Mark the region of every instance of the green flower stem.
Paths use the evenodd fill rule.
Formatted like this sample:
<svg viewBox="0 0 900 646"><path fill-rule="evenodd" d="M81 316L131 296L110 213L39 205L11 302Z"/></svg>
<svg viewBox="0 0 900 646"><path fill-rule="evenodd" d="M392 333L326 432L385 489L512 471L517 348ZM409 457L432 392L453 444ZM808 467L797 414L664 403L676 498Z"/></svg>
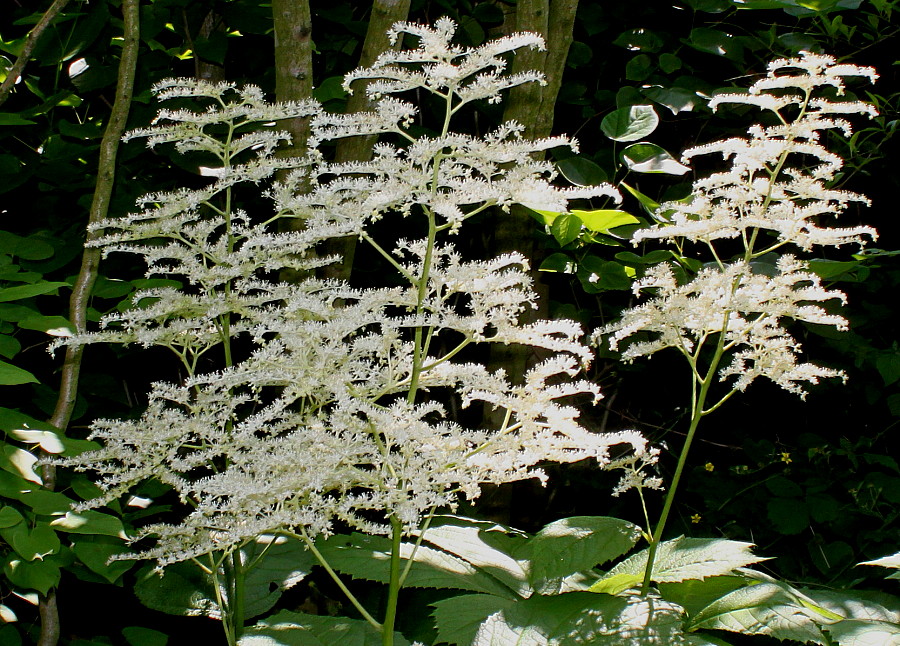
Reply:
<svg viewBox="0 0 900 646"><path fill-rule="evenodd" d="M231 555L231 571L230 582L233 587L230 603L230 617L232 624L232 631L236 640L240 639L244 629L245 601L245 579L246 571L241 561L241 553L239 549L235 549Z"/></svg>
<svg viewBox="0 0 900 646"><path fill-rule="evenodd" d="M680 453L674 476L666 495L662 512L653 534L648 553L648 557L641 588L641 595L647 595L652 578L654 562L671 509L678 486L686 463L688 454L700 421L709 411L704 410L705 403L724 351L724 334L720 334L717 341L716 350L709 367L704 378L699 381L699 392L697 388L698 379L692 379L692 407L690 424L685 441ZM725 312L722 330L727 329L727 324L729 313ZM696 375L696 366L692 360L692 372ZM711 409L718 408L718 404Z"/></svg>
<svg viewBox="0 0 900 646"><path fill-rule="evenodd" d="M389 587L384 622L382 628L382 646L393 646L394 640L394 628L398 609L399 593L402 585L401 576L401 561L400 552L403 532L401 523L395 516L391 516L390 520L392 528L392 540Z"/></svg>

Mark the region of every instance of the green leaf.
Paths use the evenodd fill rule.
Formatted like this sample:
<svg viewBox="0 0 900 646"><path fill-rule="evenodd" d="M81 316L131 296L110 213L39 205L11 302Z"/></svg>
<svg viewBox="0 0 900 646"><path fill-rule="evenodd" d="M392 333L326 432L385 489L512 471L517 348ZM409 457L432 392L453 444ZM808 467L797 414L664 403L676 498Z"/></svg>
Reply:
<svg viewBox="0 0 900 646"><path fill-rule="evenodd" d="M787 535L799 534L807 528L810 522L808 510L804 502L794 498L779 498L767 500L767 516L776 530L780 533Z"/></svg>
<svg viewBox="0 0 900 646"><path fill-rule="evenodd" d="M512 600L490 595L474 594L454 596L431 604L436 610L431 615L435 618L438 641L461 646L467 646L472 643L478 631L480 625L490 616L501 611L510 610L516 602Z"/></svg>
<svg viewBox="0 0 900 646"><path fill-rule="evenodd" d="M22 522L25 518L13 507L9 506L0 507L0 529L7 528Z"/></svg>
<svg viewBox="0 0 900 646"><path fill-rule="evenodd" d="M564 273L574 273L576 268L575 262L568 254L558 252L550 255L540 265L539 270L542 271Z"/></svg>
<svg viewBox="0 0 900 646"><path fill-rule="evenodd" d="M122 633L125 639L130 646L166 646L169 641L169 636L165 633L148 628L147 627L127 627L122 629Z"/></svg>
<svg viewBox="0 0 900 646"><path fill-rule="evenodd" d="M19 385L29 383L39 383L39 381L32 373L0 360L0 385Z"/></svg>
<svg viewBox="0 0 900 646"><path fill-rule="evenodd" d="M27 119L16 113L12 113L0 112L0 126L34 125L36 122Z"/></svg>
<svg viewBox="0 0 900 646"><path fill-rule="evenodd" d="M743 47L739 39L729 34L719 30L702 27L692 29L687 43L691 46L701 51L725 57L737 63L743 63Z"/></svg>
<svg viewBox="0 0 900 646"><path fill-rule="evenodd" d="M619 185L623 187L637 199L649 214L653 215L659 208L660 204L624 182Z"/></svg>
<svg viewBox="0 0 900 646"><path fill-rule="evenodd" d="M0 449L0 468L8 472L21 477L31 482L38 484L42 484L42 479L35 473L34 468L37 462L38 458L26 450L10 445L4 444Z"/></svg>
<svg viewBox="0 0 900 646"><path fill-rule="evenodd" d="M93 534L119 537L124 539L128 538L120 519L110 515L91 510L87 510L79 512L67 512L63 517L53 520L50 525L62 531L78 534Z"/></svg>
<svg viewBox="0 0 900 646"><path fill-rule="evenodd" d="M134 561L128 560L120 560L110 561L111 557L132 552L124 543L101 542L90 539L79 539L74 542L73 551L80 561L92 571L101 576L111 583L115 583L122 575L134 566Z"/></svg>
<svg viewBox="0 0 900 646"><path fill-rule="evenodd" d="M65 318L61 316L37 316L24 319L17 322L19 328L40 331L52 336L61 337L70 337L74 335L75 326Z"/></svg>
<svg viewBox="0 0 900 646"><path fill-rule="evenodd" d="M682 537L660 543L653 566L652 580L658 582L676 582L692 579L703 579L714 576L727 575L737 568L769 559L756 556L750 551L752 544L724 539L700 538L688 538ZM638 575L643 575L647 564L648 549L645 549L620 563L609 571L608 576L623 573Z"/></svg>
<svg viewBox="0 0 900 646"><path fill-rule="evenodd" d="M639 54L629 60L625 69L625 75L628 80L640 82L648 78L654 72L654 66L651 58L645 54Z"/></svg>
<svg viewBox="0 0 900 646"><path fill-rule="evenodd" d="M685 88L676 87L666 88L659 86L654 86L641 89L642 94L648 98L668 108L675 116L681 112L690 112L697 106L702 104L702 100L695 92Z"/></svg>
<svg viewBox="0 0 900 646"><path fill-rule="evenodd" d="M660 592L664 598L684 608L689 615L693 615L724 595L747 585L751 582L746 577L740 576L725 575L711 577L701 580L687 580L675 583L662 583L658 584Z"/></svg>
<svg viewBox="0 0 900 646"><path fill-rule="evenodd" d="M682 68L682 60L677 55L666 52L659 55L659 65L661 70L667 74L669 74Z"/></svg>
<svg viewBox="0 0 900 646"><path fill-rule="evenodd" d="M531 582L536 587L543 583L589 569L621 556L633 548L641 535L641 529L629 521L608 517L582 516L563 519L549 524L539 531L528 543L531 556Z"/></svg>
<svg viewBox="0 0 900 646"><path fill-rule="evenodd" d="M900 354L894 351L880 354L876 360L876 367L882 378L886 386L895 383L900 377Z"/></svg>
<svg viewBox="0 0 900 646"><path fill-rule="evenodd" d="M34 237L24 237L5 231L0 231L0 253L9 254L27 260L41 260L49 258L54 254L54 250L51 245L41 240Z"/></svg>
<svg viewBox="0 0 900 646"><path fill-rule="evenodd" d="M613 44L627 49L631 51L644 51L652 53L658 52L664 45L663 39L654 32L644 28L639 28L622 32L613 42Z"/></svg>
<svg viewBox="0 0 900 646"><path fill-rule="evenodd" d="M487 593L509 598L515 598L515 593L491 575L479 570L464 560L421 544L415 554L414 561L404 586L453 589ZM353 577L384 583L389 582L389 567L391 544L387 538L354 533L350 535L334 535L317 546L332 567ZM401 553L403 561L408 560L413 548L412 544L404 543Z"/></svg>
<svg viewBox="0 0 900 646"><path fill-rule="evenodd" d="M21 350L21 343L15 338L6 334L0 334L0 356L10 359L17 355Z"/></svg>
<svg viewBox="0 0 900 646"><path fill-rule="evenodd" d="M701 628L732 631L750 635L760 634L773 636L779 639L791 639L803 642L825 643L818 623L829 621L825 615L800 603L799 597L790 590L789 586L775 582L761 582L734 591L715 601L692 617L686 627L690 630Z"/></svg>
<svg viewBox="0 0 900 646"><path fill-rule="evenodd" d="M896 623L890 623L878 621L846 620L828 626L826 630L834 641L841 646L900 646L900 626Z"/></svg>
<svg viewBox="0 0 900 646"><path fill-rule="evenodd" d="M659 118L651 105L633 105L618 109L607 115L601 122L601 129L606 136L615 141L625 142L634 141L644 138L653 132L659 123Z"/></svg>
<svg viewBox="0 0 900 646"><path fill-rule="evenodd" d="M657 644L669 646L681 646L687 644L681 625L681 609L665 600L654 597L620 597L582 592L574 592L549 596L536 595L490 616L480 628L471 646L551 646L565 646L571 644L590 644L594 646L621 646L625 644Z"/></svg>
<svg viewBox="0 0 900 646"><path fill-rule="evenodd" d="M151 564L138 570L134 587L134 591L140 602L148 608L169 614L183 616L206 616L216 619L222 616L216 598L216 594L211 577L192 562L179 562L166 567L161 576Z"/></svg>
<svg viewBox="0 0 900 646"><path fill-rule="evenodd" d="M0 289L0 302L6 302L24 299L57 291L60 287L68 287L71 285L66 282L41 282L31 285L19 285Z"/></svg>
<svg viewBox="0 0 900 646"><path fill-rule="evenodd" d="M642 583L643 576L633 574L622 573L600 579L594 583L588 588L590 592L607 594L615 596L620 594L625 591L636 587Z"/></svg>
<svg viewBox="0 0 900 646"><path fill-rule="evenodd" d="M556 163L558 170L567 180L573 184L584 186L589 185L598 185L607 181L607 175L599 165L589 159L579 156L572 156Z"/></svg>
<svg viewBox="0 0 900 646"><path fill-rule="evenodd" d="M43 515L60 515L65 513L70 510L74 501L62 493L40 489L31 491L23 492L18 496L19 500L31 508L35 513Z"/></svg>
<svg viewBox="0 0 900 646"><path fill-rule="evenodd" d="M382 636L366 621L341 617L316 616L284 610L245 630L244 634L238 642L239 646L382 646ZM398 646L406 646L410 643L399 633L395 633L393 643Z"/></svg>
<svg viewBox="0 0 900 646"><path fill-rule="evenodd" d="M557 241L559 245L563 247L577 239L581 231L582 223L578 217L568 213L564 213L553 220L550 229L551 233Z"/></svg>
<svg viewBox="0 0 900 646"><path fill-rule="evenodd" d="M572 215L576 216L587 229L593 232L600 233L608 233L610 229L630 224L638 224L640 220L626 211L611 209L589 211L577 210L570 211Z"/></svg>
<svg viewBox="0 0 900 646"><path fill-rule="evenodd" d="M691 169L680 163L661 147L651 143L637 143L629 146L622 151L621 155L623 162L630 171L645 173L660 173L676 175L683 175Z"/></svg>
<svg viewBox="0 0 900 646"><path fill-rule="evenodd" d="M256 542L242 549L244 563L252 564L245 578L244 600L245 604L245 617L249 619L264 613L274 607L284 591L297 584L306 577L317 562L312 553L298 539L287 539L283 537L261 536Z"/></svg>
<svg viewBox="0 0 900 646"><path fill-rule="evenodd" d="M50 555L58 552L61 546L58 536L45 522L40 521L32 528L26 523L20 523L0 530L0 534L7 544L15 550L18 555L28 561L41 560Z"/></svg>
<svg viewBox="0 0 900 646"><path fill-rule="evenodd" d="M861 562L860 565L869 565L900 569L900 551L892 555L869 561Z"/></svg>
<svg viewBox="0 0 900 646"><path fill-rule="evenodd" d="M525 550L530 554L529 543L524 536L504 526L489 522L453 516L437 516L424 535L424 540L430 544L463 559L473 566L497 579L519 594L526 596L531 593L527 563L519 555L520 551Z"/></svg>
<svg viewBox="0 0 900 646"><path fill-rule="evenodd" d="M23 588L36 590L45 595L60 582L60 565L51 558L31 561L23 560L14 554L8 554L3 563L3 571L7 578L15 585Z"/></svg>

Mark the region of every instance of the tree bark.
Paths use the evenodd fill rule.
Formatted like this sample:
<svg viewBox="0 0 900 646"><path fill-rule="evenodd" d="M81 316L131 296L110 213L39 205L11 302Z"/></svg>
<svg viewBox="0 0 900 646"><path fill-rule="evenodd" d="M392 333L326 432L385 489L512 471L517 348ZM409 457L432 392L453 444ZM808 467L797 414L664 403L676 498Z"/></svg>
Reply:
<svg viewBox="0 0 900 646"><path fill-rule="evenodd" d="M122 0L122 10L124 22L123 46L119 65L115 99L100 147L96 184L88 219L89 225L107 217L115 180L117 152L126 124L132 99L139 47L139 0ZM84 346L68 346L61 372L59 394L50 423L63 432L68 427L76 403L78 383L84 350ZM81 265L70 299L69 316L78 333L86 332L86 314L91 292L96 281L101 253L98 248L86 248L83 253ZM37 646L55 646L61 636L56 589L51 591L38 602L42 628ZM44 465L41 470L45 489L54 490L56 475L54 466ZM88 232L88 240L97 234Z"/></svg>

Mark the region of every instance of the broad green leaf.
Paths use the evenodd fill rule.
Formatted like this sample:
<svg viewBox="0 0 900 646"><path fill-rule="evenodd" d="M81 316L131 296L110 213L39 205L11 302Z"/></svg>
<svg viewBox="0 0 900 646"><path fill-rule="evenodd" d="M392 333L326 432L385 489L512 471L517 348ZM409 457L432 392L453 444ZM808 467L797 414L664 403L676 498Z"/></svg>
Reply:
<svg viewBox="0 0 900 646"><path fill-rule="evenodd" d="M575 210L571 211L572 215L576 216L586 228L595 233L608 233L610 229L630 224L636 224L641 221L631 214L625 211L612 209L586 211L582 210Z"/></svg>
<svg viewBox="0 0 900 646"><path fill-rule="evenodd" d="M248 619L265 613L275 605L284 591L297 584L307 576L317 561L310 551L299 540L264 536L254 543L242 549L244 561L250 567L245 580L245 615Z"/></svg>
<svg viewBox="0 0 900 646"><path fill-rule="evenodd" d="M737 568L769 559L756 556L750 551L752 544L724 539L681 537L660 543L653 566L652 580L658 582L676 582L692 579L702 579L713 576L727 575ZM646 569L648 550L645 549L615 566L608 572L609 576L622 573L642 575Z"/></svg>
<svg viewBox="0 0 900 646"><path fill-rule="evenodd" d="M529 214L536 220L543 225L550 226L555 219L563 213L561 212L549 211L527 208Z"/></svg>
<svg viewBox="0 0 900 646"><path fill-rule="evenodd" d="M687 580L675 583L659 583L658 587L663 597L683 607L689 615L693 615L719 598L750 583L746 577L728 575L711 577L701 580Z"/></svg>
<svg viewBox="0 0 900 646"><path fill-rule="evenodd" d="M7 231L0 231L0 253L8 254L26 260L43 260L52 256L54 252L53 247L46 242L35 237L23 237ZM18 165L20 160L15 160Z"/></svg>
<svg viewBox="0 0 900 646"><path fill-rule="evenodd" d="M115 583L122 575L134 566L134 560L118 560L110 561L111 557L131 552L132 550L122 543L114 543L89 540L76 540L73 546L73 550L80 561L92 571L106 579L111 583Z"/></svg>
<svg viewBox="0 0 900 646"><path fill-rule="evenodd" d="M491 575L519 594L526 596L530 593L528 566L524 560L518 557L520 550L526 550L531 555L525 537L504 526L489 522L451 516L436 517L424 536L425 541L466 561L480 570Z"/></svg>
<svg viewBox="0 0 900 646"><path fill-rule="evenodd" d="M688 625L689 631L701 628L724 630L746 634L762 634L784 639L825 644L819 624L834 623L826 614L808 606L814 605L801 603L798 595L793 593L787 585L774 582L761 582L734 591L715 601L692 617Z"/></svg>
<svg viewBox="0 0 900 646"><path fill-rule="evenodd" d="M630 574L622 573L600 579L594 583L588 588L590 592L607 594L615 596L625 591L636 587L641 584L643 577L636 574Z"/></svg>
<svg viewBox="0 0 900 646"><path fill-rule="evenodd" d="M590 254L583 258L577 272L578 277L587 293L596 293L602 289L617 290L630 289L632 282L628 272L634 273L634 271L615 261L607 261L597 256Z"/></svg>
<svg viewBox="0 0 900 646"><path fill-rule="evenodd" d="M148 608L169 614L183 616L205 616L218 619L221 615L211 577L192 562L179 562L166 567L160 576L153 565L144 566L137 573L134 591L140 602Z"/></svg>
<svg viewBox="0 0 900 646"><path fill-rule="evenodd" d="M569 213L564 213L554 219L551 225L550 230L559 245L563 247L577 239L582 229L582 224L579 218Z"/></svg>
<svg viewBox="0 0 900 646"><path fill-rule="evenodd" d="M559 171L567 180L573 184L584 186L589 185L598 185L607 181L607 176L601 167L591 160L581 156L573 156L560 161L556 164Z"/></svg>
<svg viewBox="0 0 900 646"><path fill-rule="evenodd" d="M46 557L59 551L61 544L57 535L46 523L39 521L33 528L26 523L20 523L0 530L0 535L8 545L14 549L16 553L27 561L42 560Z"/></svg>
<svg viewBox="0 0 900 646"><path fill-rule="evenodd" d="M9 506L0 507L0 529L10 527L22 522L25 518L13 507Z"/></svg>
<svg viewBox="0 0 900 646"><path fill-rule="evenodd" d="M45 332L48 335L59 337L70 337L74 335L75 327L72 323L62 316L36 316L20 320L16 323L20 328Z"/></svg>
<svg viewBox="0 0 900 646"><path fill-rule="evenodd" d="M122 633L129 646L166 646L169 642L169 636L165 633L145 627L131 626L122 629Z"/></svg>
<svg viewBox="0 0 900 646"><path fill-rule="evenodd" d="M510 610L516 602L512 600L490 595L474 594L454 596L431 604L436 610L431 614L434 617L439 641L460 646L467 646L472 643L478 631L479 627L489 616L504 610Z"/></svg>
<svg viewBox="0 0 900 646"><path fill-rule="evenodd" d="M67 512L63 517L53 520L50 525L62 531L79 534L94 534L119 537L124 539L128 538L120 519L110 515L91 510L87 510L79 512Z"/></svg>
<svg viewBox="0 0 900 646"><path fill-rule="evenodd" d="M542 271L564 273L574 273L576 268L575 261L567 254L558 252L550 255L540 265L539 270Z"/></svg>
<svg viewBox="0 0 900 646"><path fill-rule="evenodd" d="M666 52L659 55L659 65L661 70L667 74L671 74L672 72L676 71L682 67L682 62L679 56Z"/></svg>
<svg viewBox="0 0 900 646"><path fill-rule="evenodd" d="M36 590L45 595L60 582L60 565L51 558L31 561L24 560L12 553L7 555L3 563L3 571L10 582L19 587Z"/></svg>
<svg viewBox="0 0 900 646"><path fill-rule="evenodd" d="M668 109L675 115L681 112L690 112L697 106L703 103L702 99L697 94L697 93L686 88L674 87L667 88L659 86L653 86L641 89L642 94L653 101L662 105Z"/></svg>
<svg viewBox="0 0 900 646"><path fill-rule="evenodd" d="M549 524L539 531L529 542L531 561L531 580L534 585L550 580L568 576L574 573L590 569L623 555L633 547L641 536L641 529L630 522L610 517L582 516L563 519Z"/></svg>
<svg viewBox="0 0 900 646"><path fill-rule="evenodd" d="M404 586L455 589L487 593L514 599L515 593L492 576L478 570L466 561L441 551L420 544L415 554L414 561ZM353 577L385 583L389 582L389 568L391 545L387 538L354 533L350 535L334 535L317 546L332 567ZM405 562L411 553L413 545L407 543L402 546L401 556Z"/></svg>
<svg viewBox="0 0 900 646"><path fill-rule="evenodd" d="M794 498L783 498L779 497L767 500L767 515L775 529L782 534L793 535L801 533L808 527L810 522L808 510L805 503L801 500Z"/></svg>
<svg viewBox="0 0 900 646"><path fill-rule="evenodd" d="M16 113L0 112L0 126L34 125L36 122L25 118Z"/></svg>
<svg viewBox="0 0 900 646"><path fill-rule="evenodd" d="M884 593L871 591L853 590L824 590L801 588L800 591L816 606L835 614L833 618L839 618L870 621L879 621L900 624L900 598Z"/></svg>
<svg viewBox="0 0 900 646"><path fill-rule="evenodd" d="M625 69L625 73L626 79L639 82L643 81L649 77L654 71L654 65L652 59L647 54L638 54L627 62Z"/></svg>
<svg viewBox="0 0 900 646"><path fill-rule="evenodd" d="M4 334L0 334L0 356L10 359L16 356L21 350L21 343L14 337Z"/></svg>
<svg viewBox="0 0 900 646"><path fill-rule="evenodd" d="M623 150L621 154L623 162L629 170L644 173L660 173L676 175L681 175L689 171L689 167L683 165L662 148L654 144L646 143L637 143L629 146Z"/></svg>
<svg viewBox="0 0 900 646"><path fill-rule="evenodd" d="M66 282L41 282L31 285L19 285L0 289L0 302L6 302L20 300L57 291L60 287L68 287L71 285Z"/></svg>
<svg viewBox="0 0 900 646"><path fill-rule="evenodd" d="M316 616L284 610L245 630L244 634L238 642L239 646L382 646L382 636L366 621L341 617ZM397 646L406 646L410 643L399 633L395 633L393 643Z"/></svg>
<svg viewBox="0 0 900 646"><path fill-rule="evenodd" d="M590 644L594 646L621 646L625 644L657 644L669 646L683 646L688 643L681 627L681 609L665 600L653 597L620 597L582 592L574 592L558 595L546 596L536 595L491 615L480 627L472 646L568 646L572 644Z"/></svg>
<svg viewBox="0 0 900 646"><path fill-rule="evenodd" d="M627 49L631 51L643 51L653 53L657 52L663 47L664 43L663 39L651 30L643 28L629 30L621 33L613 42L613 44Z"/></svg>
<svg viewBox="0 0 900 646"><path fill-rule="evenodd" d="M687 43L698 50L722 56L738 63L743 63L743 47L739 39L725 32L711 28L700 27L691 30Z"/></svg>
<svg viewBox="0 0 900 646"><path fill-rule="evenodd" d="M606 136L614 141L625 142L636 141L644 138L653 132L659 123L659 119L653 107L649 105L633 105L618 109L607 115L601 122L601 129Z"/></svg>
<svg viewBox="0 0 900 646"><path fill-rule="evenodd" d="M74 501L67 496L61 493L44 489L38 489L30 491L24 492L17 496L19 500L30 507L35 513L43 515L60 515L65 513L70 510Z"/></svg>
<svg viewBox="0 0 900 646"><path fill-rule="evenodd" d="M42 484L42 479L35 473L34 467L39 459L28 451L8 444L5 444L0 447L0 468L31 482L38 484Z"/></svg>
<svg viewBox="0 0 900 646"><path fill-rule="evenodd" d="M900 646L900 626L896 623L890 623L878 621L852 620L846 620L828 626L826 629L832 639L841 646Z"/></svg>
<svg viewBox="0 0 900 646"><path fill-rule="evenodd" d="M29 383L39 383L39 381L32 373L0 360L0 385L19 385Z"/></svg>

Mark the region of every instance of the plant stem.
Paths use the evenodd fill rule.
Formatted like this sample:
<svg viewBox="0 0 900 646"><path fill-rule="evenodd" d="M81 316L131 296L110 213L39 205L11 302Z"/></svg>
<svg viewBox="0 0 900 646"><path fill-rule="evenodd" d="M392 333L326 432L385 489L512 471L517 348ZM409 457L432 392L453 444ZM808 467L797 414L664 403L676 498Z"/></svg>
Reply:
<svg viewBox="0 0 900 646"><path fill-rule="evenodd" d="M393 646L394 629L398 607L398 600L401 587L401 562L400 553L402 537L402 524L395 516L391 516L390 520L392 528L392 543L390 567L390 577L388 595L382 634L382 646Z"/></svg>

